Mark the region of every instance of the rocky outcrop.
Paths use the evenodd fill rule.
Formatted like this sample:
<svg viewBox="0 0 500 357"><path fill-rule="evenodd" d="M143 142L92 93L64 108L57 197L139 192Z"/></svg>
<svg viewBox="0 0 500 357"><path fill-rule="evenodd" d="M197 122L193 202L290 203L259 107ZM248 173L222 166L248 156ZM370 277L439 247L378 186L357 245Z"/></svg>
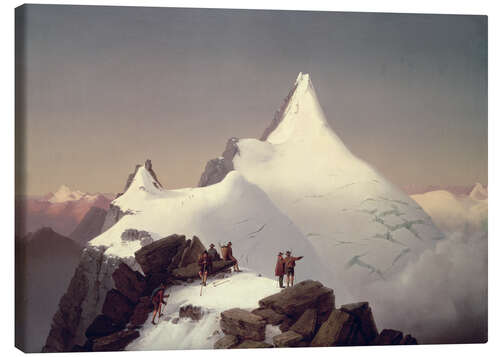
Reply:
<svg viewBox="0 0 500 357"><path fill-rule="evenodd" d="M226 335L221 338L215 342L214 347L214 349L229 349L234 347L239 344L239 338L236 336L230 335Z"/></svg>
<svg viewBox="0 0 500 357"><path fill-rule="evenodd" d="M265 337L265 327L266 323L265 320L261 317L245 310L237 308L227 310L221 313L221 318L220 322L221 330L227 335L232 335L244 340L264 341Z"/></svg>
<svg viewBox="0 0 500 357"><path fill-rule="evenodd" d="M83 218L70 235L69 237L79 243L85 245L89 241L100 234L102 230L107 213L108 212L104 209L96 206L92 206L87 212Z"/></svg>
<svg viewBox="0 0 500 357"><path fill-rule="evenodd" d="M290 331L296 332L297 333L307 340L311 340L314 335L316 331L317 323L317 310L310 308L304 312L298 320L290 327Z"/></svg>
<svg viewBox="0 0 500 357"><path fill-rule="evenodd" d="M233 137L228 140L226 147L221 157L214 159L210 160L207 164L204 171L201 176L198 187L203 187L211 185L219 182L224 179L228 172L234 170L233 161L234 156L239 153L237 143L239 139Z"/></svg>
<svg viewBox="0 0 500 357"><path fill-rule="evenodd" d="M121 262L119 258L107 256L103 253L105 249L101 247L88 247L83 250L80 261L67 290L60 301L58 310L54 316L49 334L42 352L55 352L70 351L74 345L84 345L86 340L85 332L94 320L101 312L107 292L115 287L112 274Z"/></svg>
<svg viewBox="0 0 500 357"><path fill-rule="evenodd" d="M94 340L92 350L96 352L101 351L122 351L128 344L140 336L139 332L135 330L123 330L113 334L103 337Z"/></svg>
<svg viewBox="0 0 500 357"><path fill-rule="evenodd" d="M203 314L201 307L197 306L194 306L190 304L189 305L180 307L179 312L179 318L188 318L192 320L193 321L198 321L202 318Z"/></svg>
<svg viewBox="0 0 500 357"><path fill-rule="evenodd" d="M167 271L173 258L178 252L179 246L184 246L186 239L184 235L173 234L167 237L157 240L135 252L135 257L145 274L158 273Z"/></svg>
<svg viewBox="0 0 500 357"><path fill-rule="evenodd" d="M86 337L91 340L112 334L122 329L123 327L122 325L114 323L112 319L104 314L99 314L92 323L87 329L85 333Z"/></svg>
<svg viewBox="0 0 500 357"><path fill-rule="evenodd" d="M129 299L132 303L137 304L144 291L146 287L146 282L144 276L138 272L131 269L128 265L124 263L120 263L117 269L113 272L112 277L115 283L116 289L124 296Z"/></svg>
<svg viewBox="0 0 500 357"><path fill-rule="evenodd" d="M273 346L265 342L261 341L248 340L244 340L239 344L234 347L236 349L243 349L262 348L272 348Z"/></svg>
<svg viewBox="0 0 500 357"><path fill-rule="evenodd" d="M174 269L172 272L172 277L176 279L184 280L191 279L198 279L198 273L200 269L197 263L192 263L185 267ZM235 262L229 261L217 261L212 263L212 268L211 275L227 269L233 266Z"/></svg>
<svg viewBox="0 0 500 357"><path fill-rule="evenodd" d="M110 202L109 208L107 211L101 230L101 233L106 231L122 218L124 216L128 214L132 214L132 212L128 211L123 211L119 208L121 207L116 206L111 203Z"/></svg>
<svg viewBox="0 0 500 357"><path fill-rule="evenodd" d="M126 229L121 235L122 242L123 241L140 241L142 247L143 247L153 242L153 240L149 232L145 231L141 231L134 229Z"/></svg>
<svg viewBox="0 0 500 357"><path fill-rule="evenodd" d="M267 323L273 325L273 326L281 324L285 319L286 315L277 313L273 310L268 308L259 308L252 311L252 313L262 317Z"/></svg>
<svg viewBox="0 0 500 357"><path fill-rule="evenodd" d="M273 337L273 343L275 347L295 347L303 340L303 336L291 330L278 335L277 335Z"/></svg>
<svg viewBox="0 0 500 357"><path fill-rule="evenodd" d="M312 308L317 311L319 324L323 322L327 319L331 312L335 307L335 299L333 294L333 290L323 286L320 282L310 280L306 280L297 284L290 288L285 289L278 293L265 298L259 301L259 306L265 308L269 308L280 314L283 314L297 319L308 309Z"/></svg>
<svg viewBox="0 0 500 357"><path fill-rule="evenodd" d="M154 170L153 171L152 163L150 159L147 159L145 162L144 166L153 178L154 179L153 184L154 184L156 188L163 188L163 186L160 182Z"/></svg>
<svg viewBox="0 0 500 357"><path fill-rule="evenodd" d="M193 238L187 240L184 248L181 255L180 260L178 267L184 267L188 265L193 263L197 263L199 257L206 249L205 247L198 237L193 236Z"/></svg>
<svg viewBox="0 0 500 357"><path fill-rule="evenodd" d="M345 312L351 315L354 319L358 327L357 336L357 344L368 344L372 341L378 336L378 332L372 312L368 302L358 302L360 303L347 304L341 306L341 311Z"/></svg>
<svg viewBox="0 0 500 357"><path fill-rule="evenodd" d="M123 295L116 289L111 289L106 295L105 301L102 309L102 313L110 318L116 324L124 326L129 320L133 312L135 306L128 298Z"/></svg>
<svg viewBox="0 0 500 357"><path fill-rule="evenodd" d="M399 345L403 339L403 335L401 331L394 330L390 329L385 329L373 340L373 345Z"/></svg>
<svg viewBox="0 0 500 357"><path fill-rule="evenodd" d="M149 315L153 310L153 305L150 296L144 296L139 299L139 303L135 306L134 311L129 321L132 328L138 328L142 326L146 321Z"/></svg>
<svg viewBox="0 0 500 357"><path fill-rule="evenodd" d="M310 345L314 347L339 346L348 346L353 334L354 322L354 318L348 313L338 310L333 310L327 321L323 323Z"/></svg>

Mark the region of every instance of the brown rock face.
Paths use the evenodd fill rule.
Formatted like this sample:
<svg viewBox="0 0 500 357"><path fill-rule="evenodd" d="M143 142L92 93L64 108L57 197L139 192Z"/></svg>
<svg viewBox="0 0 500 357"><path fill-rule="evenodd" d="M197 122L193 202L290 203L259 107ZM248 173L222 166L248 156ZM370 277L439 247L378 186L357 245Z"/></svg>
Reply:
<svg viewBox="0 0 500 357"><path fill-rule="evenodd" d="M275 336L273 338L273 342L276 347L296 347L298 343L302 341L303 340L303 336L293 331L289 330L289 331L283 333Z"/></svg>
<svg viewBox="0 0 500 357"><path fill-rule="evenodd" d="M406 335L401 341L400 345L417 345L418 343L416 339L412 336L410 335Z"/></svg>
<svg viewBox="0 0 500 357"><path fill-rule="evenodd" d="M312 347L344 346L349 344L351 338L355 327L354 318L348 313L338 310L333 310L328 320L323 323L311 343Z"/></svg>
<svg viewBox="0 0 500 357"><path fill-rule="evenodd" d="M341 306L341 311L348 313L354 317L356 323L359 327L359 336L357 338L356 344L361 345L368 344L375 339L378 335L378 330L376 326L372 312L368 302L358 302L360 303L347 304Z"/></svg>
<svg viewBox="0 0 500 357"><path fill-rule="evenodd" d="M102 313L107 316L115 323L121 325L125 325L129 320L133 312L134 308L134 304L117 290L113 289L107 293L102 310Z"/></svg>
<svg viewBox="0 0 500 357"><path fill-rule="evenodd" d="M203 315L203 313L200 306L194 306L190 304L189 305L181 307L179 311L179 317L182 318L189 318L194 321L199 321Z"/></svg>
<svg viewBox="0 0 500 357"><path fill-rule="evenodd" d="M173 278L182 280L193 279L199 279L198 273L200 269L197 263L193 263L181 268L173 269L172 274ZM218 272L223 271L228 268L235 264L231 261L223 261L219 261L213 262L212 267L213 269L210 275L212 275Z"/></svg>
<svg viewBox="0 0 500 357"><path fill-rule="evenodd" d="M113 322L111 318L103 314L97 316L90 326L86 330L85 334L88 339L93 339L109 335L122 329L124 325L119 325Z"/></svg>
<svg viewBox="0 0 500 357"><path fill-rule="evenodd" d="M146 321L149 315L153 310L153 305L149 296L144 296L139 299L139 303L135 307L133 313L129 321L132 327L136 328L142 326Z"/></svg>
<svg viewBox="0 0 500 357"><path fill-rule="evenodd" d="M93 351L122 351L128 344L134 340L139 337L139 332L135 330L123 330L113 334L103 337L96 339L93 344Z"/></svg>
<svg viewBox="0 0 500 357"><path fill-rule="evenodd" d="M390 329L384 329L377 338L373 341L372 345L399 345L403 338L403 335L401 331L394 330Z"/></svg>
<svg viewBox="0 0 500 357"><path fill-rule="evenodd" d="M267 323L272 325L275 326L280 324L285 320L286 316L286 315L276 313L276 312L271 309L265 308L259 308L252 311L252 313L262 317Z"/></svg>
<svg viewBox="0 0 500 357"><path fill-rule="evenodd" d="M245 340L233 348L239 349L243 349L260 348L272 348L273 346L267 343L261 341Z"/></svg>
<svg viewBox="0 0 500 357"><path fill-rule="evenodd" d="M239 139L233 137L228 140L224 151L221 157L214 159L210 160L207 164L204 171L201 176L198 186L201 187L208 186L219 182L223 180L228 173L234 169L233 162L233 157L240 152L237 145Z"/></svg>
<svg viewBox="0 0 500 357"><path fill-rule="evenodd" d="M237 336L242 339L247 339L257 341L263 341L265 338L265 327L266 323L264 319L261 317L245 310L237 308L232 308L234 309L227 310L221 313L221 318L220 323L221 329L225 334L230 335Z"/></svg>
<svg viewBox="0 0 500 357"><path fill-rule="evenodd" d="M198 262L198 258L202 253L206 249L198 237L194 236L191 240L186 240L186 244L181 257L178 267L184 267L190 264Z"/></svg>
<svg viewBox="0 0 500 357"><path fill-rule="evenodd" d="M296 323L290 327L290 330L295 332L303 336L305 340L311 340L314 335L316 331L317 321L317 313L315 309L309 309L304 312Z"/></svg>
<svg viewBox="0 0 500 357"><path fill-rule="evenodd" d="M145 274L160 273L167 271L172 259L177 253L179 248L185 244L185 236L175 234L156 241L139 249L135 254L136 261L139 263L142 269Z"/></svg>
<svg viewBox="0 0 500 357"><path fill-rule="evenodd" d="M139 299L142 295L146 287L146 282L144 276L138 272L133 270L127 265L123 263L120 263L119 267L113 272L112 277L119 292L126 297L135 304L139 301Z"/></svg>
<svg viewBox="0 0 500 357"><path fill-rule="evenodd" d="M321 323L326 320L335 306L333 290L325 287L319 282L310 280L306 280L301 282L290 288L285 289L278 293L267 297L259 301L259 306L265 308L270 308L280 314L285 314L297 319L308 309L312 308L317 310L319 323Z"/></svg>
<svg viewBox="0 0 500 357"><path fill-rule="evenodd" d="M238 336L226 335L225 336L215 342L214 347L214 349L229 349L235 347L239 342Z"/></svg>

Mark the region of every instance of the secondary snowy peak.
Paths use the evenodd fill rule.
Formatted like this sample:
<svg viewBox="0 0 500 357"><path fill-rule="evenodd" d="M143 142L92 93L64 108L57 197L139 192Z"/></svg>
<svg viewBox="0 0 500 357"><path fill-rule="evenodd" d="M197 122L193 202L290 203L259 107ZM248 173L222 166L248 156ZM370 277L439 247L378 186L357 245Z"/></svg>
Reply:
<svg viewBox="0 0 500 357"><path fill-rule="evenodd" d="M469 195L472 199L477 200L484 200L488 199L488 192L486 188L480 183L476 183L471 192Z"/></svg>
<svg viewBox="0 0 500 357"><path fill-rule="evenodd" d="M62 185L55 193L51 195L48 201L52 203L60 203L70 201L75 201L79 200L84 197L87 198L94 197L87 194L78 190L72 191L68 186L64 185Z"/></svg>

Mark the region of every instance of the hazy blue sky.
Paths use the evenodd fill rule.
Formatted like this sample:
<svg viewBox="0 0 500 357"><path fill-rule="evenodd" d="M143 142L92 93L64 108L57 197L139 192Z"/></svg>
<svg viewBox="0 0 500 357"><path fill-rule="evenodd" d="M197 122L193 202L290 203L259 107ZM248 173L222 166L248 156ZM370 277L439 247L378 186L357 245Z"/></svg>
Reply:
<svg viewBox="0 0 500 357"><path fill-rule="evenodd" d="M29 5L18 13L18 24L24 23L24 62L17 60L24 72L26 128L26 170L20 171L28 177L27 193L43 193L54 190L63 183L85 191L117 192L122 190L127 175L135 165L150 157L163 185L171 188L196 185L207 161L220 155L229 137L259 137L272 118L300 71L310 73L321 103L332 127L354 153L374 166L396 184L467 184L479 181L487 184L487 17L467 16L223 10Z"/></svg>

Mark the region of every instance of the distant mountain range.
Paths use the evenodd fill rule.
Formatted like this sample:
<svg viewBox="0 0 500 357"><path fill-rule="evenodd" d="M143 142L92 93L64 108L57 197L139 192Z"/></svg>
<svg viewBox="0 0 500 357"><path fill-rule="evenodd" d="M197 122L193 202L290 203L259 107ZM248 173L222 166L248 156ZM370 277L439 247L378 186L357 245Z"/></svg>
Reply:
<svg viewBox="0 0 500 357"><path fill-rule="evenodd" d="M50 193L44 196L17 196L15 201L16 219L16 236L23 237L30 232L34 232L43 227L50 227L55 231L65 236L71 236L79 224L92 207L96 207L106 211L109 207L109 204L114 197L114 194L105 194L101 193L93 194L85 193L78 190L71 190L67 185L63 185L54 193ZM81 233L76 233L81 236Z"/></svg>

